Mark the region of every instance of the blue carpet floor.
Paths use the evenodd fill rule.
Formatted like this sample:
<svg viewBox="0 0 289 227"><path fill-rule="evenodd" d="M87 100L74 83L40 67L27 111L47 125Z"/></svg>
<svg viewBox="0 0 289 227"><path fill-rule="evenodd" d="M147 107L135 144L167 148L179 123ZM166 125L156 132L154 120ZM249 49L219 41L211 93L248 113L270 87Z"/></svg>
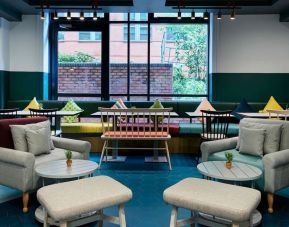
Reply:
<svg viewBox="0 0 289 227"><path fill-rule="evenodd" d="M196 168L193 157L186 155L172 155L172 160L173 170L169 172L167 164L151 163L143 163L144 157L140 156L129 157L125 163L115 163L103 164L102 169L94 175L108 175L119 181L133 190L133 198L126 206L127 227L165 227L169 226L170 208L163 200L162 193L168 187L187 177L201 177ZM21 213L21 198L19 198L6 202L0 204L0 227L9 226L9 227L20 226L42 226L34 219L34 212L38 205L39 205L33 193L30 200L30 212L26 214ZM279 196L275 197L275 211L273 215L266 214L266 199L264 194L259 209L263 216L263 223L259 226L274 227L289 227L289 188L279 192ZM190 215L188 211L181 209L179 213L180 218ZM117 208L111 208L104 211L107 213L117 215ZM100 156L92 154L91 159L98 162ZM0 196L5 195L5 188L0 188ZM117 225L105 223L104 227L112 227ZM98 225L94 223L86 226L93 227ZM12 192L6 188L8 194Z"/></svg>

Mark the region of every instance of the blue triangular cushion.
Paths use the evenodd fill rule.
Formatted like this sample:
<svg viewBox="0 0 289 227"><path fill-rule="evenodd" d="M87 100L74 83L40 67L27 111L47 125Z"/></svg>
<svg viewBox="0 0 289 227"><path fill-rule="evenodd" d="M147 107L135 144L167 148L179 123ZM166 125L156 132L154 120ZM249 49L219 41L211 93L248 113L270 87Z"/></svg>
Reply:
<svg viewBox="0 0 289 227"><path fill-rule="evenodd" d="M243 98L237 107L233 110L232 115L233 115L237 118L239 119L243 118L237 113L240 112L257 112L253 110L251 106L250 106L246 100L246 99Z"/></svg>

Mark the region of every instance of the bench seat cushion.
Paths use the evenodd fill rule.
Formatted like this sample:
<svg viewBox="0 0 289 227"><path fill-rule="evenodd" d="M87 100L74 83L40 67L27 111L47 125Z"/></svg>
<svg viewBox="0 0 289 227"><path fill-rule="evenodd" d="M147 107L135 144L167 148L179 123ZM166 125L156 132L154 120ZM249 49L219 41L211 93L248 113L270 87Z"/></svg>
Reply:
<svg viewBox="0 0 289 227"><path fill-rule="evenodd" d="M163 131L150 131L152 132L146 131L138 131L140 132L134 131L110 131L105 133L100 137L105 139L110 138L118 138L122 139L129 138L170 138L170 136L167 132Z"/></svg>
<svg viewBox="0 0 289 227"><path fill-rule="evenodd" d="M80 122L76 123L61 123L61 129L62 133L73 133L77 134L84 133L82 134L91 133L101 133L103 132L102 127L102 123L100 122ZM112 128L112 124L109 124L110 128ZM107 128L107 123L105 125Z"/></svg>
<svg viewBox="0 0 289 227"><path fill-rule="evenodd" d="M201 134L202 132L202 124L200 123L180 123L179 128L180 126L180 134ZM228 131L228 135L238 135L239 129L239 124L235 124L231 123L229 125Z"/></svg>
<svg viewBox="0 0 289 227"><path fill-rule="evenodd" d="M187 178L170 187L164 191L164 200L169 203L177 207L184 208L209 214L237 222L243 222L249 220L251 215L261 201L261 193L254 189L232 185L218 182L201 179L191 178Z"/></svg>
<svg viewBox="0 0 289 227"><path fill-rule="evenodd" d="M128 188L115 180L107 176L97 176L95 177L89 178L46 186L38 190L37 195L38 200L42 206L46 209L50 217L56 221L65 221L77 216L109 207L125 203L132 198L132 191Z"/></svg>

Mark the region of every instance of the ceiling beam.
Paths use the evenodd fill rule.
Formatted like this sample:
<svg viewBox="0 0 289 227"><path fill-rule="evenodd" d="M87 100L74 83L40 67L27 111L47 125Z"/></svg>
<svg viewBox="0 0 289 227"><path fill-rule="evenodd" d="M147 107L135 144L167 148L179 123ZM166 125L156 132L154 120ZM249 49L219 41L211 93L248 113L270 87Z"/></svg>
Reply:
<svg viewBox="0 0 289 227"><path fill-rule="evenodd" d="M231 5L238 6L270 6L277 0L237 0L233 1L223 0L166 0L166 6L172 6L170 7L177 6L189 6L204 7L209 6L213 7L214 6L218 7L233 6Z"/></svg>
<svg viewBox="0 0 289 227"><path fill-rule="evenodd" d="M74 7L72 6L78 7L82 7L91 6L92 4L92 0L61 0L63 1L55 0L48 0L50 1L44 0L23 0L30 5L35 6L39 6L43 3L49 2L49 5L52 7L67 7L69 6ZM133 6L133 0L98 0L97 2L98 6Z"/></svg>
<svg viewBox="0 0 289 227"><path fill-rule="evenodd" d="M1 3L0 6L0 17L2 17L9 21L21 21L22 19L22 14L18 11L10 7L10 6L3 3Z"/></svg>

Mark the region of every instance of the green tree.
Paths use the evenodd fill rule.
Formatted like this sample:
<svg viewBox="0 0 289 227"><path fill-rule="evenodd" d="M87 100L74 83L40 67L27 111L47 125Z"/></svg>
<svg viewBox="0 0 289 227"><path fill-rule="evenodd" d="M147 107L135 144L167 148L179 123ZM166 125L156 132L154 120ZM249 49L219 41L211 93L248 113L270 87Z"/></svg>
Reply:
<svg viewBox="0 0 289 227"><path fill-rule="evenodd" d="M59 53L58 58L58 62L61 63L97 63L99 62L95 57L85 53L79 52L75 53L77 54L69 54Z"/></svg>
<svg viewBox="0 0 289 227"><path fill-rule="evenodd" d="M172 24L174 25L166 25L165 29L168 34L173 38L174 42L175 60L174 64L173 81L173 87L174 93L201 94L205 94L207 91L207 69L208 47L207 42L208 38L207 25L202 24L186 25Z"/></svg>

